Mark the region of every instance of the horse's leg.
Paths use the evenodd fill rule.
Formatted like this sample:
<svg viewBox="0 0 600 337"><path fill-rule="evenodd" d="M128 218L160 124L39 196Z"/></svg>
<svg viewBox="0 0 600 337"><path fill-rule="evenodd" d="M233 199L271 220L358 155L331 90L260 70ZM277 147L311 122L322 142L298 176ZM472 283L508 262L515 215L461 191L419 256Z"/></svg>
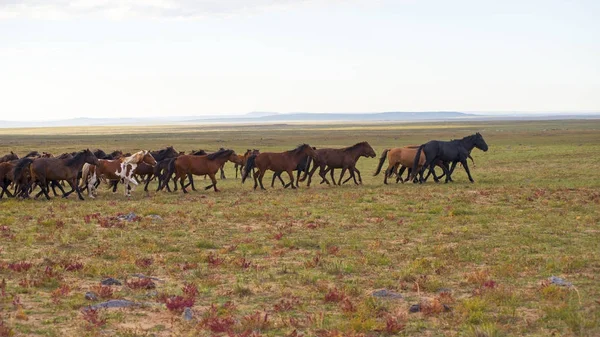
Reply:
<svg viewBox="0 0 600 337"><path fill-rule="evenodd" d="M50 199L50 197L47 190L46 191L47 183L45 179L43 179L39 181L39 186L42 192L49 201ZM39 196L39 193L38 194ZM37 196L36 197L37 199Z"/></svg>
<svg viewBox="0 0 600 337"><path fill-rule="evenodd" d="M296 187L299 187L299 183L300 177L303 171L304 170L297 170L296 183Z"/></svg>
<svg viewBox="0 0 600 337"><path fill-rule="evenodd" d="M187 174L188 179L189 177L190 183L187 184L186 187L191 185L193 191L196 191L194 183L192 174L190 173ZM206 175L205 176L206 178Z"/></svg>
<svg viewBox="0 0 600 337"><path fill-rule="evenodd" d="M333 184L336 185L336 181L334 177L334 170L336 169L332 168L327 169L329 170L331 179ZM341 176L340 177L341 179Z"/></svg>
<svg viewBox="0 0 600 337"><path fill-rule="evenodd" d="M271 188L274 188L274 183L276 178L279 177L281 179L279 176L279 172L275 172L273 175L272 179ZM284 184L283 180L282 179L281 182L283 186Z"/></svg>
<svg viewBox="0 0 600 337"><path fill-rule="evenodd" d="M188 191L186 189L186 185L184 184L185 178L186 180L186 175L181 175L183 176L179 177L180 184L181 188L184 193L188 193ZM177 179L177 174L175 178Z"/></svg>
<svg viewBox="0 0 600 337"><path fill-rule="evenodd" d="M290 179L291 188L294 189L296 189L296 185L295 187L294 182L293 170L289 170L285 171L287 172ZM284 186L285 188L285 185Z"/></svg>
<svg viewBox="0 0 600 337"><path fill-rule="evenodd" d="M406 166L402 166L400 169L400 170L397 175L396 182L397 184L400 181L402 181L403 184L404 182L403 178L402 180L402 175L407 168ZM410 177L410 171L411 169L409 167L409 171L408 173Z"/></svg>
<svg viewBox="0 0 600 337"><path fill-rule="evenodd" d="M148 176L147 174L146 181L144 189L145 192L148 192L148 186L153 177L153 174L149 174Z"/></svg>
<svg viewBox="0 0 600 337"><path fill-rule="evenodd" d="M341 182L346 170L348 169L345 167L342 168L342 169L338 183L339 186L341 186ZM334 184L335 186L335 182L334 180ZM332 171L333 173L333 168ZM333 180L333 177L332 178Z"/></svg>
<svg viewBox="0 0 600 337"><path fill-rule="evenodd" d="M53 191L55 194L56 197L56 192L54 190L54 186L58 187L62 194L63 194L64 196L65 192L61 184L60 184L56 181L51 181L51 183L53 187Z"/></svg>
<svg viewBox="0 0 600 337"><path fill-rule="evenodd" d="M307 187L309 187L311 183L312 179L312 177L315 172L319 166L315 161L315 164L311 170L308 174L308 178Z"/></svg>
<svg viewBox="0 0 600 337"><path fill-rule="evenodd" d="M224 165L223 165L220 167L221 179L225 180L226 178L224 171Z"/></svg>
<svg viewBox="0 0 600 337"><path fill-rule="evenodd" d="M84 200L80 189L77 180L77 178L76 177L71 180L68 180L67 183L71 186L72 190L72 191L68 193L72 193L73 190L77 192L78 197L80 200Z"/></svg>
<svg viewBox="0 0 600 337"><path fill-rule="evenodd" d="M471 183L473 183L475 182L470 173L469 167L468 166L466 158L465 160L464 158L461 162L468 176Z"/></svg>
<svg viewBox="0 0 600 337"><path fill-rule="evenodd" d="M355 167L354 168L354 174L358 175L358 179L359 183L357 184L356 179L354 179L355 184L359 185L359 184L362 185L362 179L360 171Z"/></svg>
<svg viewBox="0 0 600 337"><path fill-rule="evenodd" d="M266 168L263 172L261 169L258 179L259 183L262 190L266 190L263 185L263 182L262 181L264 176L266 172Z"/></svg>
<svg viewBox="0 0 600 337"><path fill-rule="evenodd" d="M254 189L255 191L258 186L258 173L255 171L251 172L253 173L254 183ZM260 173L260 170L259 171Z"/></svg>
<svg viewBox="0 0 600 337"><path fill-rule="evenodd" d="M209 176L212 182L212 185L211 185L214 189L215 192L219 192L220 190L216 187L217 181L215 175L213 173L209 173Z"/></svg>
<svg viewBox="0 0 600 337"><path fill-rule="evenodd" d="M443 164L445 169L447 170L446 177L446 182L453 182L451 176L458 162L454 161L449 169L446 165L447 164Z"/></svg>

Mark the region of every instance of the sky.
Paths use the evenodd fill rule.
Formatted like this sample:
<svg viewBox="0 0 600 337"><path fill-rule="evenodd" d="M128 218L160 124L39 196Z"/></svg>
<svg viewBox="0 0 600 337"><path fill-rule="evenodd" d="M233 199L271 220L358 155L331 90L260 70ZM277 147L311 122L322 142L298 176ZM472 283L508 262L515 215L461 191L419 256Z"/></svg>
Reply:
<svg viewBox="0 0 600 337"><path fill-rule="evenodd" d="M472 111L481 112L599 112L600 105L600 1L510 0L394 0L105 0L0 0L0 120L40 120L85 117L132 117L234 115L255 111L292 112Z"/></svg>

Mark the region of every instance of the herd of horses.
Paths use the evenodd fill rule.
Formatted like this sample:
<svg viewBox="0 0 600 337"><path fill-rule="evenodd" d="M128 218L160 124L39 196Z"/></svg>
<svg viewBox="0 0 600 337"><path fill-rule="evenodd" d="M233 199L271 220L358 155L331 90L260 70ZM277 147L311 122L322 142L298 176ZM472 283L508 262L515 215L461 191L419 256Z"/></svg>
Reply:
<svg viewBox="0 0 600 337"><path fill-rule="evenodd" d="M354 184L362 184L361 172L357 169L356 164L360 157L374 158L377 154L368 142L361 142L345 148L316 148L304 143L291 150L282 152L262 152L256 149L249 149L243 154L236 154L234 150L224 148L212 153L200 150L187 153L177 151L171 146L155 151L142 150L132 154L115 151L109 154L99 149L95 151L86 150L54 156L50 153L33 151L22 158L12 152L0 158L0 200L5 195L9 197L28 198L38 188L35 198L43 195L50 200L50 190L58 197L57 188L64 198L75 192L82 201L85 190L92 199L97 195L97 187L103 182L110 185L115 193L119 183L123 184L126 197L131 195L132 187L139 184L138 180L145 182L144 191L148 191L148 185L155 178L158 182L157 190L178 191L178 185L185 194L188 187L195 190L193 176L206 176L212 183L204 188L218 192L216 175L220 172L220 179L226 179L223 168L226 162L235 163L236 179L240 173L243 184L252 175L255 189L264 189L263 178L267 171L273 171L272 188L277 178L284 187L297 188L300 182L307 181L306 185L310 186L314 174L318 168L322 183L341 185L353 178ZM397 176L396 182L412 181L424 183L431 174L437 183L445 176L445 182L450 182L453 171L458 163L464 167L470 181L474 183L467 162L473 147L487 152L488 147L480 132L460 139L448 141L433 140L423 144L383 150L374 176L378 176L387 158L388 166L384 173L384 184L393 174ZM334 175L336 169L342 170L336 183ZM282 177L282 173L287 173L290 181L286 184ZM443 173L438 176L435 171L437 166ZM407 169L408 173L406 180L401 177ZM343 181L346 171L350 175ZM329 172L331 182L326 178ZM67 184L70 190L64 191Z"/></svg>

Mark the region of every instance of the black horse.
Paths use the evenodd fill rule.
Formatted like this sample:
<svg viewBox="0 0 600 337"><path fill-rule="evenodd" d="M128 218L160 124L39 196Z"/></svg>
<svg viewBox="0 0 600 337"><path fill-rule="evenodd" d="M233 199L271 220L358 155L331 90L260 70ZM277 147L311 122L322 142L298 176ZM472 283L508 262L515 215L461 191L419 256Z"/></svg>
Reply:
<svg viewBox="0 0 600 337"><path fill-rule="evenodd" d="M467 164L467 160L472 149L476 147L484 152L488 150L488 146L480 133L465 137L461 139L449 141L430 141L420 146L415 159L410 178L414 178L417 173L420 174L419 182L424 182L423 177L424 170L428 168L431 174L437 161L441 161L445 163L453 163L449 170L446 165L442 165L446 177L445 182L452 181L451 175L454 170L457 163L460 162L464 168L471 182L474 182ZM417 168L421 154L421 150L425 153L426 160L421 171L417 172ZM434 175L435 182L439 181Z"/></svg>

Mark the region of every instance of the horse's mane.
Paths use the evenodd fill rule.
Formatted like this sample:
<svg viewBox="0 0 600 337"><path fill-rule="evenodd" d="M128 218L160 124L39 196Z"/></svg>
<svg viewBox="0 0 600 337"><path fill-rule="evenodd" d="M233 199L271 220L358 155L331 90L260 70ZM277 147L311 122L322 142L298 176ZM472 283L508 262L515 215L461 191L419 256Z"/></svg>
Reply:
<svg viewBox="0 0 600 337"><path fill-rule="evenodd" d="M100 159L103 159L107 157L107 155L103 150L99 149L97 149L97 150L93 152L96 157Z"/></svg>
<svg viewBox="0 0 600 337"><path fill-rule="evenodd" d="M141 150L125 158L123 162L125 164L129 164L133 162L137 157L141 156L145 156L148 152L149 151Z"/></svg>
<svg viewBox="0 0 600 337"><path fill-rule="evenodd" d="M207 152L204 150L192 150L190 153L190 155L207 155Z"/></svg>
<svg viewBox="0 0 600 337"><path fill-rule="evenodd" d="M33 151L29 152L25 157L27 158L28 157L33 157L40 156L39 152L37 151Z"/></svg>
<svg viewBox="0 0 600 337"><path fill-rule="evenodd" d="M216 152L212 153L207 156L207 159L212 160L222 157L227 157L231 155L234 151L234 150L223 149Z"/></svg>
<svg viewBox="0 0 600 337"><path fill-rule="evenodd" d="M309 147L309 145L305 143L304 144L298 145L295 149L287 151L289 153L296 154L302 151L305 147Z"/></svg>
<svg viewBox="0 0 600 337"><path fill-rule="evenodd" d="M23 158L18 160L18 161L15 166L13 173L15 179L20 179L22 172L26 167L32 163L34 159L29 157L25 157Z"/></svg>
<svg viewBox="0 0 600 337"><path fill-rule="evenodd" d="M66 166L72 166L77 164L81 157L86 155L86 151L89 151L87 150L83 150L78 152L73 156L74 157L68 159L66 163Z"/></svg>
<svg viewBox="0 0 600 337"><path fill-rule="evenodd" d="M72 157L73 155L73 154L66 152L68 153L64 153L58 156L57 159L67 159Z"/></svg>
<svg viewBox="0 0 600 337"><path fill-rule="evenodd" d="M343 151L350 151L360 147L369 144L365 141L364 141L355 144L349 147L344 148Z"/></svg>

